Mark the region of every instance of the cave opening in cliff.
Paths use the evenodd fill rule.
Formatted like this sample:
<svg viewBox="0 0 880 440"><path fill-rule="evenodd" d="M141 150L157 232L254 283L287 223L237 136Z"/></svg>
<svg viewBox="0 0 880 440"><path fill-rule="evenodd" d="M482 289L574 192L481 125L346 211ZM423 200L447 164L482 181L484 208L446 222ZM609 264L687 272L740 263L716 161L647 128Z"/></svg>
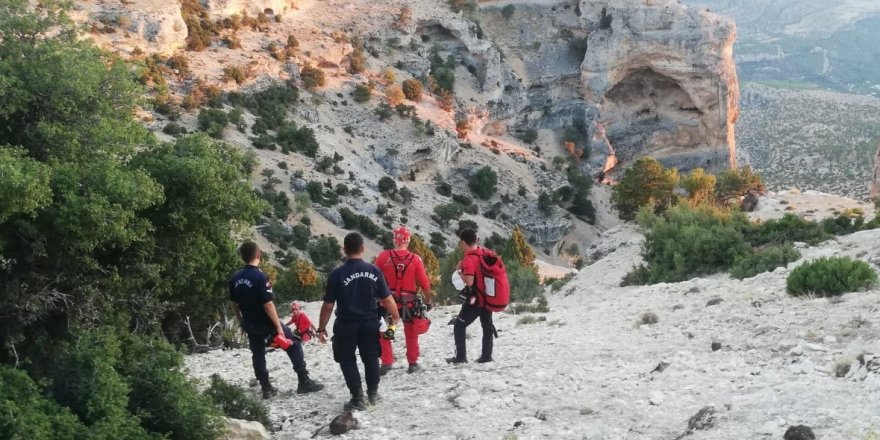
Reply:
<svg viewBox="0 0 880 440"><path fill-rule="evenodd" d="M685 149L699 147L704 139L701 121L703 114L679 82L650 68L640 68L629 72L607 92L602 104L602 117L606 122L607 136L610 142L617 148L618 154L627 159L643 154L647 154L666 149Z"/></svg>

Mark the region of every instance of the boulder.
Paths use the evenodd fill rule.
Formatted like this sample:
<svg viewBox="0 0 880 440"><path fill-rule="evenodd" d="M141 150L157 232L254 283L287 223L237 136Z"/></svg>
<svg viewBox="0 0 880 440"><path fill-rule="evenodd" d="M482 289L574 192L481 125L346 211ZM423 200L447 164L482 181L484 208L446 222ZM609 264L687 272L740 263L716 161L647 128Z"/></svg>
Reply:
<svg viewBox="0 0 880 440"><path fill-rule="evenodd" d="M733 57L736 28L732 21L710 13L703 8L688 7L674 0L580 0L581 25L589 31L586 54L581 65L581 88L584 100L600 108L600 118L619 157L626 161L645 155L653 156L668 166L686 170L701 167L714 171L736 165L734 126L738 116L739 87Z"/></svg>
<svg viewBox="0 0 880 440"><path fill-rule="evenodd" d="M226 431L222 439L225 440L270 440L270 434L264 426L258 422L254 421L248 421L230 418L226 418Z"/></svg>
<svg viewBox="0 0 880 440"><path fill-rule="evenodd" d="M180 2L157 2L145 0L130 0L123 2L109 2L97 4L88 4L84 7L90 8L89 19L100 21L118 23L123 23L122 28L129 36L119 33L101 36L112 41L105 41L99 38L99 43L107 43L114 48L126 38L129 45L138 47L146 53L169 54L185 46L188 33L187 27L182 17Z"/></svg>
<svg viewBox="0 0 880 440"><path fill-rule="evenodd" d="M345 224L342 217L340 213L337 209L333 208L318 206L314 208L318 213L338 227L344 227Z"/></svg>
<svg viewBox="0 0 880 440"><path fill-rule="evenodd" d="M359 428L359 422L355 419L350 411L345 411L334 418L329 425L330 432L334 435L340 435Z"/></svg>

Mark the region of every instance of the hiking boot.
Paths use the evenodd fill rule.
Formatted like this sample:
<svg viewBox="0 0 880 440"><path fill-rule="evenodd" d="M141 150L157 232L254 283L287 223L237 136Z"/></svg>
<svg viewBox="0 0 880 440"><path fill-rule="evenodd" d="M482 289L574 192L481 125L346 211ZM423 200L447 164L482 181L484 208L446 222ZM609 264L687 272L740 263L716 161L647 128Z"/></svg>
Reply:
<svg viewBox="0 0 880 440"><path fill-rule="evenodd" d="M262 387L262 398L265 399L269 399L277 395L279 390L271 385L265 385L263 386Z"/></svg>
<svg viewBox="0 0 880 440"><path fill-rule="evenodd" d="M368 392L368 400L370 405L376 405L382 399L380 395L379 396L378 391L370 391L372 392Z"/></svg>
<svg viewBox="0 0 880 440"><path fill-rule="evenodd" d="M422 369L418 363L412 363L414 364L409 364L409 366L407 370L407 373L412 374L423 370Z"/></svg>
<svg viewBox="0 0 880 440"><path fill-rule="evenodd" d="M324 385L316 382L307 376L306 375L305 379L300 379L297 389L297 393L303 394L317 392L323 389Z"/></svg>
<svg viewBox="0 0 880 440"><path fill-rule="evenodd" d="M446 362L450 364L456 365L466 363L468 362L466 358L451 357L446 359Z"/></svg>
<svg viewBox="0 0 880 440"><path fill-rule="evenodd" d="M482 356L475 361L477 363L486 363L493 362L493 360L491 356Z"/></svg>
<svg viewBox="0 0 880 440"><path fill-rule="evenodd" d="M380 376L384 376L390 371L393 369L393 365L381 365L379 370L379 374Z"/></svg>
<svg viewBox="0 0 880 440"><path fill-rule="evenodd" d="M355 411L362 411L366 410L367 404L366 400L362 392L357 393L353 394L351 400L344 405L344 410Z"/></svg>

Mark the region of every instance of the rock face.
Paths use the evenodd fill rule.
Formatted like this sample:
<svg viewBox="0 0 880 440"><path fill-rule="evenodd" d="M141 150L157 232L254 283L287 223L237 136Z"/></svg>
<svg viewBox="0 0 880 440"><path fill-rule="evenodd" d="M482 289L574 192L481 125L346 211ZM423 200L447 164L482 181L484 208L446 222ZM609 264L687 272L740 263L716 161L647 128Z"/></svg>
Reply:
<svg viewBox="0 0 880 440"><path fill-rule="evenodd" d="M869 196L872 200L880 197L880 145L878 145L878 149L875 158L873 177L872 177Z"/></svg>
<svg viewBox="0 0 880 440"><path fill-rule="evenodd" d="M255 16L262 12L273 14L278 14L283 13L295 6L292 0L199 0L213 19L228 17L234 14L241 14L245 12L251 16Z"/></svg>
<svg viewBox="0 0 880 440"><path fill-rule="evenodd" d="M107 42L112 46L116 46L116 39L128 39L131 44L138 47L146 53L156 53L167 54L185 46L188 30L181 14L180 2L158 2L147 0L129 0L124 2L117 2L111 1L99 4L93 4L85 3L80 5L87 10L90 19L124 24L120 26L130 35L126 38L120 34L108 36L112 41Z"/></svg>
<svg viewBox="0 0 880 440"><path fill-rule="evenodd" d="M263 425L258 422L227 418L227 429L223 440L268 440L270 437L269 433Z"/></svg>
<svg viewBox="0 0 880 440"><path fill-rule="evenodd" d="M582 24L589 32L586 54L581 65L582 98L600 108L599 122L603 123L619 157L625 162L639 156L650 155L670 166L682 169L701 167L714 170L735 166L735 149L734 126L738 116L739 88L732 54L736 33L734 22L696 8L689 8L673 0L582 0L579 5Z"/></svg>

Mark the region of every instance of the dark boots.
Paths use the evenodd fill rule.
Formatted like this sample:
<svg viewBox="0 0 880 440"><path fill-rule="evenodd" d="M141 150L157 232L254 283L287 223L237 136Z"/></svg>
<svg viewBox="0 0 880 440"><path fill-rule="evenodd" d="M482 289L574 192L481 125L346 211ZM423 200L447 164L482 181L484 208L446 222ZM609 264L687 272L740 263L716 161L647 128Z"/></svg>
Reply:
<svg viewBox="0 0 880 440"><path fill-rule="evenodd" d="M304 371L297 372L298 378L298 382L297 393L303 394L317 392L323 389L324 385L318 383L311 379L307 370L302 370Z"/></svg>
<svg viewBox="0 0 880 440"><path fill-rule="evenodd" d="M262 393L262 399L268 399L275 396L278 392L277 388L272 386L268 379L263 380L259 380L260 384Z"/></svg>
<svg viewBox="0 0 880 440"><path fill-rule="evenodd" d="M355 411L362 411L366 410L367 406L366 400L362 391L358 391L352 394L351 400L344 405L344 410Z"/></svg>

